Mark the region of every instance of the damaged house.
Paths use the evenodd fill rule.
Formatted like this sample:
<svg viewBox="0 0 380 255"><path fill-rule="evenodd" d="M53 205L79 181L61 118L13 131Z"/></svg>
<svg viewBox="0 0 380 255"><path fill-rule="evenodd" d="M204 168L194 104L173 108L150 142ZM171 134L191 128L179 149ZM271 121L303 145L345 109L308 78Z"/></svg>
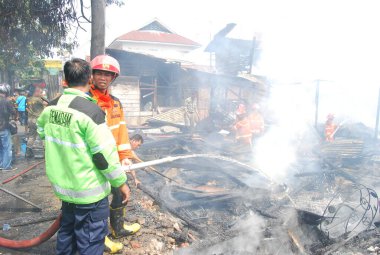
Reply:
<svg viewBox="0 0 380 255"><path fill-rule="evenodd" d="M114 94L122 101L128 122L132 125L140 125L150 118L156 118L179 124L183 124L184 101L195 91L198 103L197 107L200 119L207 118L214 110L221 109L227 112L231 112L235 110L238 102L257 102L268 92L263 78L247 75L238 76L229 74L217 74L207 66L200 66L185 60L185 55L201 46L197 43L180 35L176 34L156 20L135 31L130 32L119 37L106 49L106 53L117 59L121 66L121 72L112 89Z"/></svg>

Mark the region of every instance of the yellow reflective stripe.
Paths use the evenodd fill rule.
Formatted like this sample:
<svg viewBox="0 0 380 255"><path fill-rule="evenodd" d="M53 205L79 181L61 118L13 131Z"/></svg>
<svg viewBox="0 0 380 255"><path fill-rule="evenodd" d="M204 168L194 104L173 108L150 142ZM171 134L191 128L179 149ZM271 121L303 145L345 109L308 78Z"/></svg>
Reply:
<svg viewBox="0 0 380 255"><path fill-rule="evenodd" d="M60 140L60 139L49 136L45 136L45 140L51 142L55 143L69 147L76 148L82 148L86 147L86 144L84 143L73 143L66 141Z"/></svg>
<svg viewBox="0 0 380 255"><path fill-rule="evenodd" d="M70 189L63 188L56 184L53 185L53 188L55 192L65 196L68 196L74 198L82 198L96 196L108 191L110 189L110 185L109 182L105 182L105 183L97 187L91 189L79 191L77 191Z"/></svg>
<svg viewBox="0 0 380 255"><path fill-rule="evenodd" d="M103 173L103 174L106 178L110 180L115 179L119 177L121 177L119 176L125 173L123 171L120 167L118 168L113 171L109 173Z"/></svg>
<svg viewBox="0 0 380 255"><path fill-rule="evenodd" d="M119 150L117 151L130 150L131 150L131 146L128 142L128 144L122 144L118 145L117 149Z"/></svg>
<svg viewBox="0 0 380 255"><path fill-rule="evenodd" d="M126 125L126 122L124 121L120 121L120 123L118 124L122 125Z"/></svg>

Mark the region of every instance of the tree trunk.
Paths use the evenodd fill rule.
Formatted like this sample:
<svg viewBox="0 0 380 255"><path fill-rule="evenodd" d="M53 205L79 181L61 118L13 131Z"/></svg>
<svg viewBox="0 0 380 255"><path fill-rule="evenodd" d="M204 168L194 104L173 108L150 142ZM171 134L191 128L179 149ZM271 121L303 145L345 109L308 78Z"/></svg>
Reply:
<svg viewBox="0 0 380 255"><path fill-rule="evenodd" d="M105 0L91 0L91 23L92 21L91 28L91 49L90 56L91 60L98 55L104 54L105 52L105 9L106 5L105 4Z"/></svg>

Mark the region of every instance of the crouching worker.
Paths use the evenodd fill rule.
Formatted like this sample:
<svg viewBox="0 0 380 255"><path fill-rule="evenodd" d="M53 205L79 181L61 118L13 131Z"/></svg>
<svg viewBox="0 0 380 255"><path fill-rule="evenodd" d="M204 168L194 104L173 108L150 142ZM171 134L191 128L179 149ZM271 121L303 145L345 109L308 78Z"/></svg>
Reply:
<svg viewBox="0 0 380 255"><path fill-rule="evenodd" d="M63 95L50 102L48 106L44 109L37 121L38 133L45 142L46 173L56 195L62 202L62 217L57 237L56 254L103 255L105 238L108 233L107 221L109 214L108 196L111 190L111 186L119 189L124 203L129 199L130 191L126 183L126 174L121 170L116 145L111 132L107 126L105 113L98 107L93 99L87 95L91 73L90 65L82 59L74 59L65 63L64 68L64 73L68 88L64 90Z"/></svg>

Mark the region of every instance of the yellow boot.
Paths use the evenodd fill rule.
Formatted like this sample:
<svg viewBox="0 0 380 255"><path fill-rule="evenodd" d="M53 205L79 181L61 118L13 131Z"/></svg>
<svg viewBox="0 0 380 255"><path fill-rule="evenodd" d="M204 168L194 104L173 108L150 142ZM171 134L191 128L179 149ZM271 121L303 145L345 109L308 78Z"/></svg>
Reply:
<svg viewBox="0 0 380 255"><path fill-rule="evenodd" d="M109 252L110 254L119 253L121 252L123 248L123 244L119 242L114 242L109 239L107 235L105 238L105 251Z"/></svg>
<svg viewBox="0 0 380 255"><path fill-rule="evenodd" d="M132 225L127 225L125 222L123 226L123 228L130 234L128 235L132 235L139 231L141 229L141 225L137 223L133 223Z"/></svg>
<svg viewBox="0 0 380 255"><path fill-rule="evenodd" d="M124 221L125 207L115 208L110 207L110 218L111 232L113 237L115 238L119 238L131 235L137 232L141 227L138 223L135 223L131 225L128 225L124 224Z"/></svg>

